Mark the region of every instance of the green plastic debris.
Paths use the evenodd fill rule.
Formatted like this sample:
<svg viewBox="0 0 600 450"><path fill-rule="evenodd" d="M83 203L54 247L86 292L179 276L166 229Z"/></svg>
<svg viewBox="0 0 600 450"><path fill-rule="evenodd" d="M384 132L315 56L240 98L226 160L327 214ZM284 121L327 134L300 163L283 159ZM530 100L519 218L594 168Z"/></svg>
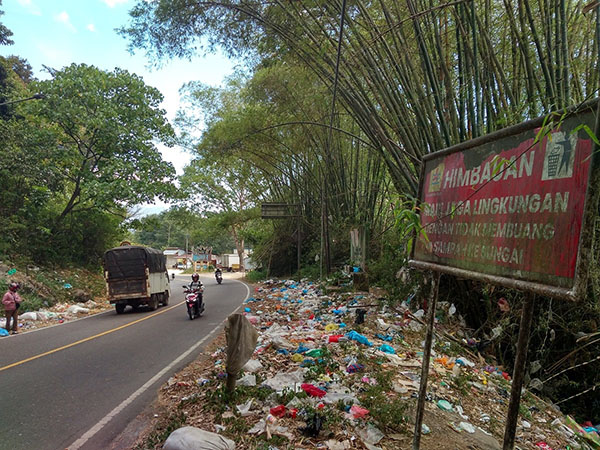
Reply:
<svg viewBox="0 0 600 450"><path fill-rule="evenodd" d="M8 270L7 274L10 275L12 275L16 273L18 271L14 268L13 268L9 270Z"/></svg>
<svg viewBox="0 0 600 450"><path fill-rule="evenodd" d="M448 401L444 400L440 400L437 402L437 406L441 409L445 411L450 411L453 409L451 404Z"/></svg>

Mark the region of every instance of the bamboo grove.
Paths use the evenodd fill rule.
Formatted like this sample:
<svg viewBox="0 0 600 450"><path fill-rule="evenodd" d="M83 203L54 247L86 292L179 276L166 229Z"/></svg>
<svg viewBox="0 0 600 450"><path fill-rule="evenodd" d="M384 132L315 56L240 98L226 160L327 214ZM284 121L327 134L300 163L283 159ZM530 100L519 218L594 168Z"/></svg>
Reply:
<svg viewBox="0 0 600 450"><path fill-rule="evenodd" d="M598 16L594 2L567 0L459 0L442 2L433 0L323 1L211 1L177 0L148 2L141 1L131 10L131 24L119 31L128 38L132 49L144 49L157 63L171 56L191 56L203 46L206 52L218 46L252 64L254 83L265 71L281 65L292 73L306 73L305 81L287 82L289 91L304 85L302 94L288 92L285 114L257 121L229 137L228 149L246 148L236 155L248 159L251 139L264 138L263 147L254 146L255 159L248 161L272 180L267 198L303 202L308 213L314 212L338 221L370 225L372 232L384 230L389 219L387 179L397 194L414 194L423 155L493 131L595 97L598 84ZM337 71L337 98L331 143L328 137L333 86ZM340 34L340 18L343 9L344 27ZM339 66L335 62L340 43ZM365 212L358 221L356 211ZM366 179L370 186L358 186ZM300 102L304 108L291 108Z"/></svg>

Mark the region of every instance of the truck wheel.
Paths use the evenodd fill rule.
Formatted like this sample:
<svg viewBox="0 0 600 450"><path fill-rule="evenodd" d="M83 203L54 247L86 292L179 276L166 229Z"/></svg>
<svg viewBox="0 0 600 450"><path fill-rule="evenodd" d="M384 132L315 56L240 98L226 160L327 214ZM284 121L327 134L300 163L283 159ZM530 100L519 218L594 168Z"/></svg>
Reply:
<svg viewBox="0 0 600 450"><path fill-rule="evenodd" d="M167 306L169 302L169 291L165 291L162 296L162 304L165 306Z"/></svg>
<svg viewBox="0 0 600 450"><path fill-rule="evenodd" d="M118 303L115 304L116 313L119 314L123 314L124 311L126 307L126 304Z"/></svg>
<svg viewBox="0 0 600 450"><path fill-rule="evenodd" d="M151 311L155 311L158 307L158 300L157 296L153 294L150 299L148 303L148 307L150 310Z"/></svg>

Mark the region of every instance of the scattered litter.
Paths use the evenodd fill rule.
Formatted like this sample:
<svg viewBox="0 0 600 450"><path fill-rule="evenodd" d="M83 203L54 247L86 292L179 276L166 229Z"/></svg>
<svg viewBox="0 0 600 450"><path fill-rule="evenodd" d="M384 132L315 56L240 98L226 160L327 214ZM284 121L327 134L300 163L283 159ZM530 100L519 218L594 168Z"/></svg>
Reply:
<svg viewBox="0 0 600 450"><path fill-rule="evenodd" d="M256 372L263 368L263 367L260 361L255 359L250 359L241 369L247 372Z"/></svg>
<svg viewBox="0 0 600 450"><path fill-rule="evenodd" d="M346 338L347 338L368 346L369 348L373 345L365 336L353 330L346 334Z"/></svg>
<svg viewBox="0 0 600 450"><path fill-rule="evenodd" d="M240 386L256 386L256 375L252 374L248 374L237 380L237 385Z"/></svg>
<svg viewBox="0 0 600 450"><path fill-rule="evenodd" d="M311 384L306 383L302 383L301 386L302 390L304 390L308 395L312 397L316 397L320 398L325 396L327 392Z"/></svg>
<svg viewBox="0 0 600 450"><path fill-rule="evenodd" d="M323 418L319 413L314 413L308 418L306 427L302 428L301 430L304 435L311 437L317 437L322 429L323 423Z"/></svg>
<svg viewBox="0 0 600 450"><path fill-rule="evenodd" d="M294 372L284 373L280 373L262 383L263 385L268 387L277 392L280 392L287 388L292 388L295 392L295 385L303 382L304 378L305 369L300 369Z"/></svg>
<svg viewBox="0 0 600 450"><path fill-rule="evenodd" d="M162 448L166 450L194 449L199 450L235 450L236 447L235 442L218 434L203 430L193 427L187 426L174 431L170 434Z"/></svg>
<svg viewBox="0 0 600 450"><path fill-rule="evenodd" d="M264 448L315 448L341 450L356 448L407 448L408 436L392 432L394 428L385 423L390 415L383 416L368 392L383 390L384 399L411 407L418 396L423 350L423 326L418 319L426 316L424 308L412 313L420 300L413 296L394 308L387 304L377 308L379 297L333 290L324 296L318 285L307 282L270 280L256 287L246 306L246 317L258 332L258 340L252 348L252 358L243 366L244 374L237 382L238 387L261 385L255 389L239 389L240 400L228 406L218 417L205 409L207 396L226 383L224 348L214 351L207 370L189 380L175 379L169 382L169 395L175 400L198 398L184 412L192 423L202 423L207 418L211 430L233 433L235 425L229 419L244 418L250 428L249 433L268 440L275 435L286 436L290 442L278 447L269 441ZM453 343L462 341L477 350L488 336L475 339L456 329L463 320L454 304L442 301L438 310L448 312L437 317L436 338L431 358L429 383L426 395L427 424L422 423L421 432L430 441L445 438L442 425L462 434L453 438L450 447L459 448L455 443L468 439L475 449L479 439L498 439L497 432L492 433L508 403L511 379L505 368L485 361L466 348L457 355ZM575 436L596 435L591 424L555 422L558 413L540 408L531 411L532 417L526 421L519 420L519 445L523 448L545 448L535 443L549 443L555 449L573 446ZM501 327L492 332L492 338L499 338L503 332ZM443 329L445 319L452 328ZM531 372L539 369L532 363ZM361 319L359 309L366 311Z"/></svg>
<svg viewBox="0 0 600 450"><path fill-rule="evenodd" d="M393 347L390 346L386 344L382 345L377 349L385 353L394 354L396 353Z"/></svg>
<svg viewBox="0 0 600 450"><path fill-rule="evenodd" d="M505 298L500 298L497 303L500 310L500 311L505 312L509 312L510 310L510 306L508 302Z"/></svg>
<svg viewBox="0 0 600 450"><path fill-rule="evenodd" d="M459 426L459 428L471 434L475 433L475 431L476 431L474 426L468 422L461 421L458 426Z"/></svg>
<svg viewBox="0 0 600 450"><path fill-rule="evenodd" d="M365 408L361 407L357 405L353 405L350 409L349 414L354 418L362 418L369 414L369 410Z"/></svg>
<svg viewBox="0 0 600 450"><path fill-rule="evenodd" d="M368 424L366 428L361 428L357 429L357 433L362 440L366 444L370 444L375 445L381 441L385 436L379 429L371 424Z"/></svg>
<svg viewBox="0 0 600 450"><path fill-rule="evenodd" d="M253 402L252 398L245 403L240 405L236 405L236 409L239 411L240 415L244 417L250 415L251 415L250 410L252 406Z"/></svg>
<svg viewBox="0 0 600 450"><path fill-rule="evenodd" d="M89 313L89 309L76 305L72 305L67 309L67 313L70 314L85 314Z"/></svg>
<svg viewBox="0 0 600 450"><path fill-rule="evenodd" d="M453 408L451 403L447 401L442 399L443 400L438 400L437 405L439 408L445 411L452 411Z"/></svg>

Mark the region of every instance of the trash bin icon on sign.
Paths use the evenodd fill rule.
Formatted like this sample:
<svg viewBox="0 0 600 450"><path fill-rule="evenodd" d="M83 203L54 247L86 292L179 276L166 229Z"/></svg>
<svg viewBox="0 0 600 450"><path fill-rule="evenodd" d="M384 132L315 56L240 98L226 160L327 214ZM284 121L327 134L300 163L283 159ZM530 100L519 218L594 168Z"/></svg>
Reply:
<svg viewBox="0 0 600 450"><path fill-rule="evenodd" d="M543 171L542 176L542 180L549 180L566 178L570 178L573 173L573 168L577 137L573 135L567 135L563 132L555 132L546 141L546 145Z"/></svg>

